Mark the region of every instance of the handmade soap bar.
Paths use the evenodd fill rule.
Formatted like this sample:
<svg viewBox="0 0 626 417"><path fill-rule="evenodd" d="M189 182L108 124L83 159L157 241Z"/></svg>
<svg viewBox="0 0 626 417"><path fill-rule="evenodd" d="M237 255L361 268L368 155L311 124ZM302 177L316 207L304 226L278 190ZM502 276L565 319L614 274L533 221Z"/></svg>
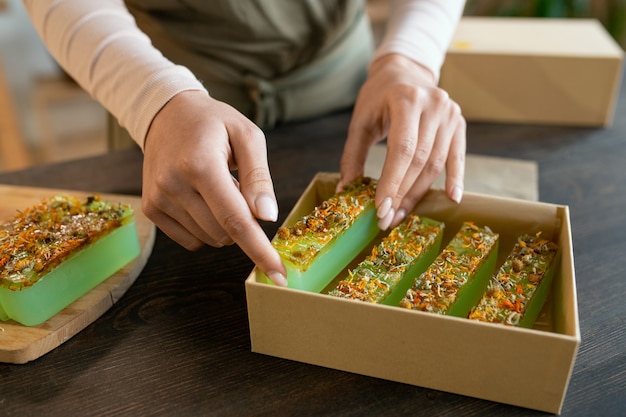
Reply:
<svg viewBox="0 0 626 417"><path fill-rule="evenodd" d="M309 214L301 218L291 227L281 227L272 241L287 269L288 288L319 292L327 286L373 239L379 233L374 202L376 181L366 177L362 177L347 185L342 192L332 196L318 206ZM267 283L272 283L266 276Z"/></svg>
<svg viewBox="0 0 626 417"><path fill-rule="evenodd" d="M529 328L533 326L546 300L557 263L556 261L558 245L537 235L521 235L513 249L499 270L498 274L491 280L487 289L477 306L473 308L469 315L470 319L502 324Z"/></svg>
<svg viewBox="0 0 626 417"><path fill-rule="evenodd" d="M392 305L397 305L413 282L414 278L425 270L439 253L443 234L444 223L428 218L412 214L406 220L396 227L373 248L371 254L353 269L349 271L349 276L338 283L337 287L330 291L329 295L348 299Z"/></svg>
<svg viewBox="0 0 626 417"><path fill-rule="evenodd" d="M56 196L18 213L12 220L0 225L0 320L12 319L24 325L37 325L47 320L110 276L137 256L140 249L132 207L120 204L114 204L101 200L98 196L90 197L84 202L73 196Z"/></svg>
<svg viewBox="0 0 626 417"><path fill-rule="evenodd" d="M461 317L466 317L470 310L478 301L484 292L496 266L499 234L493 232L487 227L480 227L471 222L465 222L461 228L425 272L416 278L412 286L401 301L400 306L411 309Z"/></svg>

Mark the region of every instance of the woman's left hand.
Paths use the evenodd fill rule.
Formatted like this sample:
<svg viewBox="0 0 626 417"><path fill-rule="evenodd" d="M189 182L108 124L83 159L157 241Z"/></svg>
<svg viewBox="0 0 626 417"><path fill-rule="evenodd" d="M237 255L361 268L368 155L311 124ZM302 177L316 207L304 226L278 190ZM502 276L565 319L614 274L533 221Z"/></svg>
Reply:
<svg viewBox="0 0 626 417"><path fill-rule="evenodd" d="M384 230L399 224L421 199L445 167L446 174L446 192L451 201L460 202L463 192L466 144L466 123L458 104L451 99L446 92L438 87L431 72L416 62L398 54L390 54L377 59L370 67L369 75L357 98L341 161L341 178L338 189L364 172L364 166L369 150L374 144L387 138L387 154L378 184L375 198L379 227Z"/></svg>

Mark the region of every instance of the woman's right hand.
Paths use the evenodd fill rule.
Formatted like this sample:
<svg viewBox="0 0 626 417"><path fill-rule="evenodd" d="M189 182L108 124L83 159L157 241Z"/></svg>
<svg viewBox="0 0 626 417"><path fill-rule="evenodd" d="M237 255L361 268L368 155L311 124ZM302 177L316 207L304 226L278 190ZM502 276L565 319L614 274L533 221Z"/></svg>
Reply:
<svg viewBox="0 0 626 417"><path fill-rule="evenodd" d="M286 268L256 219L277 221L278 209L268 165L266 144L264 134L257 126L231 106L211 98L205 91L184 91L171 99L159 112L151 124L144 147L143 186L142 204L144 213L168 236L189 250L197 250L205 244L216 247L237 243L250 259L278 285L286 285ZM230 173L238 170L238 182Z"/></svg>

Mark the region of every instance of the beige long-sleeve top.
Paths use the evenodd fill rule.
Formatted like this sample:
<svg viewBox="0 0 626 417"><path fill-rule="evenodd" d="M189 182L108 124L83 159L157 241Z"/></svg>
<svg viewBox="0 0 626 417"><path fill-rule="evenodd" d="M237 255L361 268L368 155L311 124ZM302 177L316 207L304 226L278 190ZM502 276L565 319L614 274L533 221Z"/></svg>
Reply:
<svg viewBox="0 0 626 417"><path fill-rule="evenodd" d="M122 0L23 0L34 26L50 52L60 65L90 94L118 119L142 149L151 122L159 110L176 94L189 90L207 90L190 70L167 59L152 45L151 41L139 28ZM400 53L420 63L430 69L437 79L448 46L464 7L464 0L391 0L390 15L385 36L374 54L374 59L389 53Z"/></svg>

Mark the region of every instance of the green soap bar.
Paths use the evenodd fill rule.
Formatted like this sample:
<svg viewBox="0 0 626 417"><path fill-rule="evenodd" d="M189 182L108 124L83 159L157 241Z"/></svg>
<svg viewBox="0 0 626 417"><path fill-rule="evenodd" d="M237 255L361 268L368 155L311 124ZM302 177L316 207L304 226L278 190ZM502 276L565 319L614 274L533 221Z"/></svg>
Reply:
<svg viewBox="0 0 626 417"><path fill-rule="evenodd" d="M491 280L485 293L469 315L470 319L521 327L529 328L533 326L547 298L557 263L557 253L558 245L548 240L541 238L539 233L535 235L523 235L519 237L511 252L499 270L497 275Z"/></svg>
<svg viewBox="0 0 626 417"><path fill-rule="evenodd" d="M484 292L496 266L499 235L493 232L487 227L479 227L471 222L465 222L462 227L424 273L417 277L412 286L401 301L399 306L411 309L466 318L469 312L476 304Z"/></svg>
<svg viewBox="0 0 626 417"><path fill-rule="evenodd" d="M412 283L414 278L423 272L432 262L439 253L443 235L444 223L431 219L411 214L406 220L396 227L377 245L373 248L371 254L353 269L349 271L349 276L344 279L332 290L328 294L337 297L390 305L397 305Z"/></svg>
<svg viewBox="0 0 626 417"><path fill-rule="evenodd" d="M58 196L43 204L22 212L20 219L3 224L0 239L2 250L0 261L0 319L5 321L11 319L28 326L41 324L95 287L139 255L140 245L131 207L118 205L114 206L95 198L82 205L76 198Z"/></svg>
<svg viewBox="0 0 626 417"><path fill-rule="evenodd" d="M310 214L300 219L291 228L281 227L272 241L287 269L288 287L307 291L320 292L368 245L379 232L374 201L376 181L369 178L359 178L346 186L342 192L334 195L315 208ZM266 282L272 282L265 276Z"/></svg>

